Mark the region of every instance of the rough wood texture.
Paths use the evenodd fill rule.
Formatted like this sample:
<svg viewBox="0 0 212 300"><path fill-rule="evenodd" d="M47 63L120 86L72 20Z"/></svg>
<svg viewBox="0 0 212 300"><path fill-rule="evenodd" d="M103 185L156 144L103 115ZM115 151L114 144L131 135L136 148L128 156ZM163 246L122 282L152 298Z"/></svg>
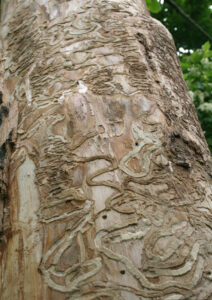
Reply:
<svg viewBox="0 0 212 300"><path fill-rule="evenodd" d="M1 275L1 300L44 299L48 300L137 299L177 300L182 299L212 299L212 235L211 168L209 152L183 79L172 37L160 23L150 17L142 1L100 0L35 0L4 0L2 4L1 53L1 90L3 95L0 110L1 128L0 147L0 181L1 187L0 210L1 243L0 247Z"/></svg>

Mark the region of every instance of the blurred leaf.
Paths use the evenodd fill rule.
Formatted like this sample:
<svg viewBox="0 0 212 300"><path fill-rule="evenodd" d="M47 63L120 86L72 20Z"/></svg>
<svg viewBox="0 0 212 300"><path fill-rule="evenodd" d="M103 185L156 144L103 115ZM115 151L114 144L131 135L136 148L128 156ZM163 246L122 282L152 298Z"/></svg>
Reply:
<svg viewBox="0 0 212 300"><path fill-rule="evenodd" d="M208 40L205 44L203 44L202 48L205 52L206 51L210 49L210 43Z"/></svg>
<svg viewBox="0 0 212 300"><path fill-rule="evenodd" d="M155 13L157 13L161 11L161 7L160 3L156 0L146 0L146 2L147 6L150 11L150 12Z"/></svg>
<svg viewBox="0 0 212 300"><path fill-rule="evenodd" d="M204 57L209 57L207 58L212 57L212 51L210 49L208 52L207 50L204 54Z"/></svg>

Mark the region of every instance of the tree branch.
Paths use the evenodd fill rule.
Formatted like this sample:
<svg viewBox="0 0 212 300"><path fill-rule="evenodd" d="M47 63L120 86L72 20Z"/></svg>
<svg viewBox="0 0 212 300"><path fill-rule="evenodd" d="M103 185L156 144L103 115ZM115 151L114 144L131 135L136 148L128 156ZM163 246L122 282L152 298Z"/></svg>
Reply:
<svg viewBox="0 0 212 300"><path fill-rule="evenodd" d="M165 2L169 4L171 6L182 16L188 21L195 26L196 29L199 30L212 44L212 37L198 24L188 15L172 0L165 0Z"/></svg>

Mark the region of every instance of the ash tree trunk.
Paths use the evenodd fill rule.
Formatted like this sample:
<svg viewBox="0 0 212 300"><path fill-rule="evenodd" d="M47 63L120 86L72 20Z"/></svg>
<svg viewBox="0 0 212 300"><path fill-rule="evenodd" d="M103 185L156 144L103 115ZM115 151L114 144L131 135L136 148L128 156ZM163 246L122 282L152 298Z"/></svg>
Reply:
<svg viewBox="0 0 212 300"><path fill-rule="evenodd" d="M131 300L146 299L176 300L181 299L212 299L212 239L211 164L209 151L195 113L194 107L184 82L172 37L162 24L150 17L143 0L69 0L3 0L1 24L1 94L0 119L1 123L0 150L0 183L1 187L0 210L0 229L1 233L0 254L1 269L0 286L0 300L57 299L127 299Z"/></svg>

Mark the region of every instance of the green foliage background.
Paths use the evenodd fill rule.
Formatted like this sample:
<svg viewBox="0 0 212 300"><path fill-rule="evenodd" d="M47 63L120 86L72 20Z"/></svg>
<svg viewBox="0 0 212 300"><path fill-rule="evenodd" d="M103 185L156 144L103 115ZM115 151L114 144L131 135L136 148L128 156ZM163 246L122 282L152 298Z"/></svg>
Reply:
<svg viewBox="0 0 212 300"><path fill-rule="evenodd" d="M196 108L199 119L204 133L209 146L212 152L212 50L210 50L210 43L206 42L201 48L188 55L185 54L180 57L181 61L181 65L184 75L184 77Z"/></svg>
<svg viewBox="0 0 212 300"><path fill-rule="evenodd" d="M152 15L163 23L169 30L172 34L175 41L181 63L181 66L183 71L184 77L196 108L199 119L200 122L211 152L212 152L212 53L211 46L204 35L193 27L194 26L184 18L167 3L160 5L159 0L146 0L147 5ZM175 0L176 4L197 23L212 37L212 10L209 6L212 4L211 0L198 1L194 0ZM181 47L187 50L188 54L178 51Z"/></svg>
<svg viewBox="0 0 212 300"><path fill-rule="evenodd" d="M183 17L169 4L164 0L164 3L159 10L155 11L151 9L154 7L156 2L160 5L158 0L147 0L147 5L153 16L161 21L169 30L172 34L177 48L178 50L181 46L185 49L191 49L195 50L199 48L206 42L207 42L207 38L200 32L187 20ZM174 0L175 3L188 15L198 24L212 37L212 10L208 7L212 4L212 0Z"/></svg>

